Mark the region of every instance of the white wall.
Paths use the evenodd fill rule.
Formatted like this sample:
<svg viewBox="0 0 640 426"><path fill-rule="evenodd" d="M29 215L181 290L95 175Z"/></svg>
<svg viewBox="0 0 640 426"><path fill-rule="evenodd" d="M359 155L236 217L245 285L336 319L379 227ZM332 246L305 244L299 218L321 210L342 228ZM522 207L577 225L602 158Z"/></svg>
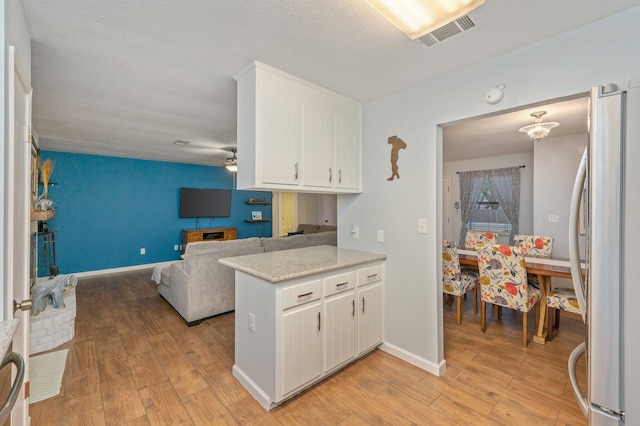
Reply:
<svg viewBox="0 0 640 426"><path fill-rule="evenodd" d="M298 223L311 224L319 224L336 225L337 207L337 195L331 194L297 193L297 211Z"/></svg>
<svg viewBox="0 0 640 426"><path fill-rule="evenodd" d="M363 107L363 193L359 195L342 195L338 197L338 246L388 254L385 283L385 349L429 371L436 373L444 368L442 326L441 267L439 242L441 238L441 215L442 133L439 124L584 92L592 86L611 81L620 81L640 74L640 56L637 41L640 37L640 6L595 23L486 62L418 85L367 104ZM400 154L398 162L401 179L388 182L390 149L386 139L395 133L408 144ZM507 97L502 105L496 107L485 104L485 93L499 83L506 83ZM417 234L417 218L427 218L428 234ZM360 240L353 240L349 229L356 224L360 227ZM385 230L385 243L376 242L376 229Z"/></svg>
<svg viewBox="0 0 640 426"><path fill-rule="evenodd" d="M451 176L451 200L452 206L455 201L460 201L460 180L457 172L513 167L525 165L525 167L520 170L521 180L519 226L519 232L525 234L531 234L534 228L533 223L534 195L534 186L533 153L522 153L509 155L481 158L469 160L443 163L443 176ZM452 241L458 243L462 224L461 221L461 212L451 208L451 231ZM499 241L505 243L508 241Z"/></svg>
<svg viewBox="0 0 640 426"><path fill-rule="evenodd" d="M533 227L535 235L553 236L555 239L553 249L554 257L569 258L569 239L568 235L570 202L576 175L582 154L581 148L586 147L588 140L587 133L580 135L575 135L546 138L535 144L534 153L534 212ZM559 219L558 223L552 223L548 221L549 214L557 214Z"/></svg>

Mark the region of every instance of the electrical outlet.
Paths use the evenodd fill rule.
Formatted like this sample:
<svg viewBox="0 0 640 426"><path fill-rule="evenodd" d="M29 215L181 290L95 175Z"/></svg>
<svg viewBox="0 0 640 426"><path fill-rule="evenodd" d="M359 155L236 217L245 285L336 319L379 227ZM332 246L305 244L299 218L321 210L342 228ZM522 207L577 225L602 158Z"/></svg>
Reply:
<svg viewBox="0 0 640 426"><path fill-rule="evenodd" d="M145 248L141 248L140 251L140 255L144 255L146 254L146 250Z"/></svg>
<svg viewBox="0 0 640 426"><path fill-rule="evenodd" d="M250 313L248 315L248 327L249 331L254 332L255 330L255 319L254 314Z"/></svg>
<svg viewBox="0 0 640 426"><path fill-rule="evenodd" d="M548 217L548 222L556 223L559 222L559 215L555 214L549 214Z"/></svg>

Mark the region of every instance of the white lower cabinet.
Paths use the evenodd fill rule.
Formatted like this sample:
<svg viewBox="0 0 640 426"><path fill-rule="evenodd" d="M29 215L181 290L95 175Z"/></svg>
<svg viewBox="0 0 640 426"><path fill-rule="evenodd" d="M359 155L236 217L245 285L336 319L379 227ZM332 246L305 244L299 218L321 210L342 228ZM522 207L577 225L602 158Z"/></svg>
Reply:
<svg viewBox="0 0 640 426"><path fill-rule="evenodd" d="M323 372L322 353L322 334L321 303L310 303L298 309L292 309L283 313L282 326L283 344L282 369L283 395L288 393L320 376Z"/></svg>
<svg viewBox="0 0 640 426"><path fill-rule="evenodd" d="M382 281L375 284L369 284L363 287L358 287L358 302L359 306L358 313L358 354L363 353L382 342L382 324L380 320L382 316Z"/></svg>
<svg viewBox="0 0 640 426"><path fill-rule="evenodd" d="M325 298L324 307L325 327L324 372L328 372L355 357L357 344L357 319L355 296L355 273L350 273L338 275L325 279Z"/></svg>
<svg viewBox="0 0 640 426"><path fill-rule="evenodd" d="M322 273L304 278L274 284L244 273L236 272L236 346L234 375L260 403L264 408L269 409L322 379L382 343L383 339L383 263L378 262L370 266L360 267L356 266L331 273ZM243 318L247 318L247 327L243 323Z"/></svg>

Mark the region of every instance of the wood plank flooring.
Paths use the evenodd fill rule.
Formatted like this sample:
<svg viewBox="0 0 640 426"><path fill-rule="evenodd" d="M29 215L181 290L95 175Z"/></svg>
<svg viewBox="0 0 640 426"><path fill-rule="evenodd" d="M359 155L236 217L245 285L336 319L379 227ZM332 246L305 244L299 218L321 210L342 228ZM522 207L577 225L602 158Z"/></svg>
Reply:
<svg viewBox="0 0 640 426"><path fill-rule="evenodd" d="M545 346L529 342L527 349L521 346L521 315L505 309L501 320L495 321L488 313L486 335L480 331L479 315L474 315L470 296L464 303L463 323L458 327L455 322L455 304L444 307L444 334L447 368L442 378L432 375L379 350L373 352L270 412L265 411L231 375L234 356L234 313L228 313L207 320L189 329L182 319L157 293L155 284L150 280L151 269L79 279L77 290L76 338L58 349L69 349L60 395L30 406L32 425L185 425L238 424L297 425L586 425L572 392L566 368L568 354L583 338L584 331L579 317L563 313L560 331L554 340ZM530 313L530 340L533 332L534 314Z"/></svg>

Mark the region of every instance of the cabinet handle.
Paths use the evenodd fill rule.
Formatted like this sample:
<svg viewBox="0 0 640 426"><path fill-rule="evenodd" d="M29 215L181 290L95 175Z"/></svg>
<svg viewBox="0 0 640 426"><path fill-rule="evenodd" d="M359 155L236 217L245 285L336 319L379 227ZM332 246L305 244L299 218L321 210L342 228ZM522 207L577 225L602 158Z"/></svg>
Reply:
<svg viewBox="0 0 640 426"><path fill-rule="evenodd" d="M321 314L319 311L317 315L318 320L317 329L319 332L321 329Z"/></svg>
<svg viewBox="0 0 640 426"><path fill-rule="evenodd" d="M299 299L310 296L313 294L313 291L303 294L301 294L297 296L298 298Z"/></svg>
<svg viewBox="0 0 640 426"><path fill-rule="evenodd" d="M332 181L332 169L330 166L329 171L329 183L333 182Z"/></svg>
<svg viewBox="0 0 640 426"><path fill-rule="evenodd" d="M352 299L352 317L356 316L355 315L355 299Z"/></svg>
<svg viewBox="0 0 640 426"><path fill-rule="evenodd" d="M378 274L376 272L375 274L367 275L367 279L371 279L376 278Z"/></svg>
<svg viewBox="0 0 640 426"><path fill-rule="evenodd" d="M343 282L335 285L337 286L335 287L340 287L344 286L348 284L348 282Z"/></svg>
<svg viewBox="0 0 640 426"><path fill-rule="evenodd" d="M295 180L298 180L298 164L296 161L294 168L295 166L295 171L294 176Z"/></svg>
<svg viewBox="0 0 640 426"><path fill-rule="evenodd" d="M363 315L365 311L365 299L366 298L362 297L362 311Z"/></svg>
<svg viewBox="0 0 640 426"><path fill-rule="evenodd" d="M341 169L339 169L338 174L338 183L341 183Z"/></svg>

